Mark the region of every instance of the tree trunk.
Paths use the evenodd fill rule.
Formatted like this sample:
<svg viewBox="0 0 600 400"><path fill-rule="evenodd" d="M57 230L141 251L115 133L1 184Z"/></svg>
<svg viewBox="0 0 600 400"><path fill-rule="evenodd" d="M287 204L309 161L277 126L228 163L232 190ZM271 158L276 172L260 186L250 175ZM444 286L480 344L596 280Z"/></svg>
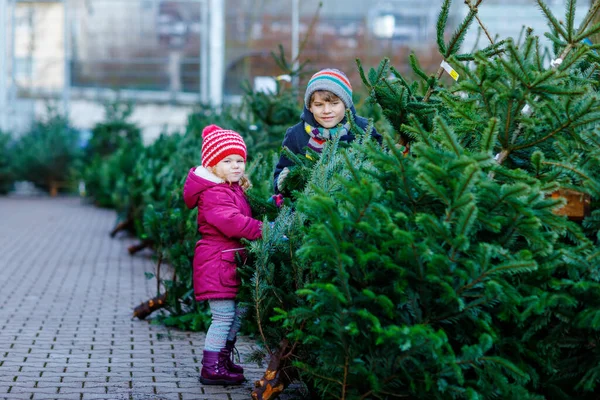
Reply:
<svg viewBox="0 0 600 400"><path fill-rule="evenodd" d="M290 365L289 358L284 358L284 354L289 351L289 342L285 339L280 342L279 349L271 355L267 369L261 379L255 382L255 388L252 394L252 400L270 400L277 399L279 396L297 376L295 369Z"/></svg>
<svg viewBox="0 0 600 400"><path fill-rule="evenodd" d="M51 197L56 197L58 193L59 185L60 184L56 181L50 181L49 186L49 193Z"/></svg>
<svg viewBox="0 0 600 400"><path fill-rule="evenodd" d="M147 247L151 247L152 245L152 241L147 239L143 240L139 243L128 247L128 251L131 256Z"/></svg>
<svg viewBox="0 0 600 400"><path fill-rule="evenodd" d="M132 219L129 218L117 224L114 229L110 232L110 237L115 237L118 232L122 230L126 230L130 229L133 223Z"/></svg>
<svg viewBox="0 0 600 400"><path fill-rule="evenodd" d="M166 292L161 295L142 303L134 308L133 317L137 317L138 319L143 320L153 312L164 307L165 307L167 296Z"/></svg>

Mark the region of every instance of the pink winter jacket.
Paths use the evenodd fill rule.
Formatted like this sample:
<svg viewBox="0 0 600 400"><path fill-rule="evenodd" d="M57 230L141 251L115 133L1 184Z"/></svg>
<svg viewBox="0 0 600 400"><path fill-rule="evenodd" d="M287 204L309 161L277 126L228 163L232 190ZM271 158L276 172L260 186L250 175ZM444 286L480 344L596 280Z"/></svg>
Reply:
<svg viewBox="0 0 600 400"><path fill-rule="evenodd" d="M193 266L193 281L196 300L219 299L235 299L240 281L237 275L235 254L239 253L243 260L246 254L239 238L252 240L260 238L262 234L262 222L251 217L251 210L243 189L236 183L231 184L223 181L202 166L196 168L192 168L188 174L184 187L183 194L186 206L191 209L198 206L198 229L202 236L196 245Z"/></svg>

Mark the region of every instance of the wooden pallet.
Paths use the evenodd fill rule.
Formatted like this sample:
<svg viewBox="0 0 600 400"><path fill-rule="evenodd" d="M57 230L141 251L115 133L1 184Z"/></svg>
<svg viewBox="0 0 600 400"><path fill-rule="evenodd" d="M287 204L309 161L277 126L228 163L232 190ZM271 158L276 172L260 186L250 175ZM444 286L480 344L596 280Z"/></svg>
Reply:
<svg viewBox="0 0 600 400"><path fill-rule="evenodd" d="M560 215L566 215L571 221L581 221L590 214L590 210L591 196L587 194L569 189L560 189L551 195L552 198L564 197L568 202L562 207L554 210L554 213Z"/></svg>

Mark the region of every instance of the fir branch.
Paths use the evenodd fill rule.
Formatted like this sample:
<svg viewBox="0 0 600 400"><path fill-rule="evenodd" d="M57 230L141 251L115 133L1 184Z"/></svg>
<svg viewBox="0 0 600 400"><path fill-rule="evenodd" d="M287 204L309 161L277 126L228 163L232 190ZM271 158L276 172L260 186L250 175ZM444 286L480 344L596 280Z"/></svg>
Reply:
<svg viewBox="0 0 600 400"><path fill-rule="evenodd" d="M539 38L537 35L535 38L535 60L537 67L538 71L541 71L543 68L543 63L544 65L543 59L543 55L540 50L540 43ZM547 51L547 48L543 49Z"/></svg>
<svg viewBox="0 0 600 400"><path fill-rule="evenodd" d="M411 97L413 96L413 93L408 83L403 77L397 70L394 66L390 66L390 70L393 74L401 83L407 90L410 98Z"/></svg>
<svg viewBox="0 0 600 400"><path fill-rule="evenodd" d="M346 391L348 379L349 363L349 355L347 354L346 353L345 358L343 370L344 370L343 378L342 395L341 399L345 399L346 397Z"/></svg>
<svg viewBox="0 0 600 400"><path fill-rule="evenodd" d="M488 115L494 115L495 113L492 109L491 105L489 100L490 100L489 96L486 93L484 86L484 79L479 80L481 81L476 82L478 89L478 93L481 97L483 100Z"/></svg>
<svg viewBox="0 0 600 400"><path fill-rule="evenodd" d="M423 99L423 102L428 102L435 89L433 85L429 85L428 91L427 92ZM434 82L438 81L441 77L444 71L444 69L440 66L436 72Z"/></svg>
<svg viewBox="0 0 600 400"><path fill-rule="evenodd" d="M513 147L512 150L515 151L534 146L547 140L570 126L572 122L571 120L568 120L560 126L545 136L532 142L516 146Z"/></svg>
<svg viewBox="0 0 600 400"><path fill-rule="evenodd" d="M438 18L436 27L436 31L437 35L436 35L438 47L440 54L445 54L447 50L446 45L444 41L444 34L447 23L451 2L451 0L444 0Z"/></svg>
<svg viewBox="0 0 600 400"><path fill-rule="evenodd" d="M258 279L259 269L260 268L256 268L255 287L255 295L257 304L255 305L257 326L265 347L269 355L273 354L272 350L269 347L267 339L263 329L260 311L260 296L257 294L261 291L259 289L260 279Z"/></svg>
<svg viewBox="0 0 600 400"><path fill-rule="evenodd" d="M400 91L398 91L396 87L387 79L383 79L385 80L382 80L385 85L396 97L400 99L404 98L404 92L409 90L404 86L400 86Z"/></svg>
<svg viewBox="0 0 600 400"><path fill-rule="evenodd" d="M429 146L433 146L429 133L423 127L420 123L418 119L413 115L409 115L408 119L413 125L407 125L405 124L400 127L405 131L411 132L419 136L422 141Z"/></svg>
<svg viewBox="0 0 600 400"><path fill-rule="evenodd" d="M405 398L410 396L408 395L404 395L392 393L387 392L383 391L379 391L379 393L388 396L385 398Z"/></svg>
<svg viewBox="0 0 600 400"><path fill-rule="evenodd" d="M544 165L548 165L556 167L562 169L567 170L581 177L583 181L593 181L594 178L571 166L567 165L563 163L554 162L546 161L542 161L543 166Z"/></svg>
<svg viewBox="0 0 600 400"><path fill-rule="evenodd" d="M463 216L459 222L457 226L457 235L462 235L467 236L469 230L472 226L477 216L478 209L474 203L466 208ZM452 257L453 260L456 257Z"/></svg>
<svg viewBox="0 0 600 400"><path fill-rule="evenodd" d="M523 54L524 58L529 60L533 53L535 49L536 37L532 36L533 35L528 34L526 38L525 43ZM529 31L528 29L528 33L530 33Z"/></svg>
<svg viewBox="0 0 600 400"><path fill-rule="evenodd" d="M289 351L286 353L282 355L281 359L285 359L290 358L293 354L296 348L299 343L298 341L295 341L293 345L291 346ZM306 324L306 320L303 320L300 325L298 329L301 331L303 331Z"/></svg>
<svg viewBox="0 0 600 400"><path fill-rule="evenodd" d="M490 275L507 273L511 274L525 272L529 272L533 270L537 269L537 263L532 260L513 260L505 263L485 272L475 279L468 284L462 286L456 293L459 294L467 290L486 279Z"/></svg>
<svg viewBox="0 0 600 400"><path fill-rule="evenodd" d="M589 52L587 48L583 46L578 46L575 55L571 54L571 50L576 46L568 45L562 55L561 53L560 59L565 60L561 64L556 67L559 71L564 71L570 68L582 58ZM567 58L568 55L572 55L571 56Z"/></svg>
<svg viewBox="0 0 600 400"><path fill-rule="evenodd" d="M511 40L507 47L512 58L517 64L519 67L521 71L523 76L527 78L527 79L522 82L526 84L526 87L531 78L530 74L525 65L525 60L513 45ZM504 61L503 64L505 64Z"/></svg>
<svg viewBox="0 0 600 400"><path fill-rule="evenodd" d="M555 76L556 72L552 69L548 69L537 76L532 83L531 82L530 88L535 88L536 86L544 83Z"/></svg>
<svg viewBox="0 0 600 400"><path fill-rule="evenodd" d="M394 160L398 166L401 172L402 180L405 192L413 205L417 203L412 193L411 188L407 179L407 171L403 162L401 161L404 157L403 153L397 148L389 137L390 136L386 136L386 142L391 151L394 156Z"/></svg>
<svg viewBox="0 0 600 400"><path fill-rule="evenodd" d="M448 46L444 46L444 51L440 51L445 60L454 54L458 52L468 29L474 18L477 12L471 9L469 13L465 18L454 34L449 42ZM444 71L444 69L440 66L434 76L435 78L431 80L426 94L423 99L423 102L428 102L435 89L434 88L435 84L441 77ZM449 0L445 0L444 4L449 3ZM439 25L438 27L438 36L439 34Z"/></svg>
<svg viewBox="0 0 600 400"><path fill-rule="evenodd" d="M576 8L576 0L567 0L567 4L566 9L567 7L566 21L567 41L571 43L573 42L574 23Z"/></svg>
<svg viewBox="0 0 600 400"><path fill-rule="evenodd" d="M423 79L424 81L428 82L430 79L423 70L419 64L418 60L413 52L409 56L409 64L415 74Z"/></svg>
<svg viewBox="0 0 600 400"><path fill-rule="evenodd" d="M506 51L505 45L507 44L508 40L504 39L497 42L493 45L487 47L481 50L482 54L486 57L490 58L495 56L497 55L504 54Z"/></svg>
<svg viewBox="0 0 600 400"><path fill-rule="evenodd" d="M443 322L456 316L461 316L465 315L465 311L482 306L491 301L491 299L486 297L480 296L473 296L478 299L473 301L466 305L458 311L453 311L445 314L439 317L437 317L429 321L430 324L437 322ZM461 295L460 288L458 292L457 290L457 295ZM466 294L462 296L467 297Z"/></svg>
<svg viewBox="0 0 600 400"><path fill-rule="evenodd" d="M506 369L510 370L514 375L518 375L521 378L526 382L530 380L529 375L524 372L515 365L509 361L505 359L500 357L488 356L484 356L479 359L484 361L488 361L493 363L502 365Z"/></svg>
<svg viewBox="0 0 600 400"><path fill-rule="evenodd" d="M330 239L327 241L335 247L331 250L335 252L335 257L336 265L338 273L338 278L343 289L345 298L347 303L351 303L352 297L347 276L348 274L344 269L344 262L341 256L343 251L337 245L339 242L331 230L326 227L323 227L323 235Z"/></svg>
<svg viewBox="0 0 600 400"><path fill-rule="evenodd" d="M505 125L504 130L505 128L505 139L503 144L505 148L508 148L510 144L509 139L510 126L512 125L512 113L513 101L512 99L508 101L508 102L506 114ZM501 162L498 163L501 164Z"/></svg>
<svg viewBox="0 0 600 400"><path fill-rule="evenodd" d="M484 152L488 153L492 151L494 147L497 136L497 132L498 124L499 123L498 119L494 117L490 119L486 128L483 133L483 138L480 142L481 144L480 149Z"/></svg>
<svg viewBox="0 0 600 400"><path fill-rule="evenodd" d="M477 175L479 171L475 163L473 165L466 167L462 175L458 185L455 191L455 199L459 199L466 195L468 191L472 188L476 181Z"/></svg>
<svg viewBox="0 0 600 400"><path fill-rule="evenodd" d="M326 376L316 373L313 369L309 369L305 364L301 363L295 363L296 367L303 370L313 376L323 380L327 381L343 386L343 382L330 377L331 376Z"/></svg>
<svg viewBox="0 0 600 400"><path fill-rule="evenodd" d="M405 351L399 359L394 361L394 365L398 363L401 363L412 356L415 351L415 347L411 347L408 351ZM393 381L398 378L398 374L394 374L385 378L381 381L384 385L388 383ZM376 392L373 388L367 392L361 395L360 399L363 400L368 399ZM394 396L399 398L406 397L411 397L408 395L398 395ZM430 339L425 339L425 343L430 341Z"/></svg>
<svg viewBox="0 0 600 400"><path fill-rule="evenodd" d="M600 115L591 115L593 116L579 117L582 118L576 121L571 124L570 128L577 128L584 125L591 125L599 121L600 119ZM592 111L596 111L598 110L594 110Z"/></svg>
<svg viewBox="0 0 600 400"><path fill-rule="evenodd" d="M584 19L580 25L577 31L584 33L591 21L593 21L594 17L598 12L600 9L600 0L594 0L594 1ZM538 0L539 3L540 0Z"/></svg>
<svg viewBox="0 0 600 400"><path fill-rule="evenodd" d="M463 236L467 237L468 231L473 225L477 217L478 211L476 204L472 203L465 210L461 216L456 226L457 233L457 237ZM451 249L449 258L453 263L457 262L456 258L458 250L454 244Z"/></svg>
<svg viewBox="0 0 600 400"><path fill-rule="evenodd" d="M514 67L514 64L509 62L509 61L504 59L500 59L500 62L504 68L505 72L508 72L514 78L520 82L527 86L528 82L528 78L527 74L522 71L518 70ZM520 66L521 66L519 62L516 63Z"/></svg>
<svg viewBox="0 0 600 400"><path fill-rule="evenodd" d="M600 32L600 22L593 25L588 30L581 32L575 37L574 41L576 42L580 42L586 38L588 38ZM599 45L595 45L589 46L591 49L595 49Z"/></svg>
<svg viewBox="0 0 600 400"><path fill-rule="evenodd" d="M558 34L568 41L568 34L561 25L559 21L558 21L544 2L543 0L537 0L538 5L543 12L546 18L550 24Z"/></svg>
<svg viewBox="0 0 600 400"><path fill-rule="evenodd" d="M444 204L448 207L450 203L450 199L447 196L443 191L441 186L437 184L428 176L422 173L421 172L418 176L424 184L426 190L427 190Z"/></svg>
<svg viewBox="0 0 600 400"><path fill-rule="evenodd" d="M360 60L361 59L356 58L355 61L357 65L358 71L362 81L369 90L369 91L373 91L374 87L370 84L369 80L366 78L365 74L364 69Z"/></svg>
<svg viewBox="0 0 600 400"><path fill-rule="evenodd" d="M566 47L567 45L568 44L555 35L549 32L546 32L542 35L549 39L553 45L553 47L557 49L562 47ZM552 55L549 48L545 46L544 55L544 56L548 56L547 57L550 62L552 59ZM554 50L557 51L559 50Z"/></svg>
<svg viewBox="0 0 600 400"><path fill-rule="evenodd" d="M454 153L454 154L458 156L462 155L464 150L460 144L459 145L458 139L454 133L448 125L444 121L441 117L437 116L435 119L435 125L440 129Z"/></svg>
<svg viewBox="0 0 600 400"><path fill-rule="evenodd" d="M471 9L465 18L459 26L451 38L447 47L446 52L442 53L443 57L446 59L452 55L458 52L470 25L477 14L477 8Z"/></svg>
<svg viewBox="0 0 600 400"><path fill-rule="evenodd" d="M452 110L458 114L465 119L470 121L474 121L473 115L469 113L465 107L463 107L463 104L455 101L451 98L452 96L447 93L441 93L440 96L444 99L446 103L452 107Z"/></svg>
<svg viewBox="0 0 600 400"><path fill-rule="evenodd" d="M483 23L480 18L479 15L476 14L476 19L478 23L490 42L491 45L494 45L495 43L488 30ZM465 1L467 2L468 6L474 8L477 14L477 6L472 6L470 0Z"/></svg>
<svg viewBox="0 0 600 400"><path fill-rule="evenodd" d="M425 275L424 272L424 266L421 257L419 256L419 252L413 240L411 244L412 251L416 262L419 267L419 276L421 280L423 280ZM413 297L412 302L417 301Z"/></svg>

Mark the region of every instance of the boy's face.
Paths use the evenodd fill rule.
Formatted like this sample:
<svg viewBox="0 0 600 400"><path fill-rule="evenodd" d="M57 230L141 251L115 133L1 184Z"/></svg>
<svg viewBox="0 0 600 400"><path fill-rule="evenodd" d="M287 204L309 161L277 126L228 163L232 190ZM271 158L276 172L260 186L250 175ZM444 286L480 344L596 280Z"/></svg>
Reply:
<svg viewBox="0 0 600 400"><path fill-rule="evenodd" d="M245 170L246 164L243 157L239 155L235 154L226 157L218 163L216 165L213 172L215 175L224 180L231 183L239 182L239 180L243 177Z"/></svg>
<svg viewBox="0 0 600 400"><path fill-rule="evenodd" d="M315 91L312 96L309 109L315 118L316 121L323 127L328 129L336 126L344 119L346 107L344 103L338 97L327 91Z"/></svg>

